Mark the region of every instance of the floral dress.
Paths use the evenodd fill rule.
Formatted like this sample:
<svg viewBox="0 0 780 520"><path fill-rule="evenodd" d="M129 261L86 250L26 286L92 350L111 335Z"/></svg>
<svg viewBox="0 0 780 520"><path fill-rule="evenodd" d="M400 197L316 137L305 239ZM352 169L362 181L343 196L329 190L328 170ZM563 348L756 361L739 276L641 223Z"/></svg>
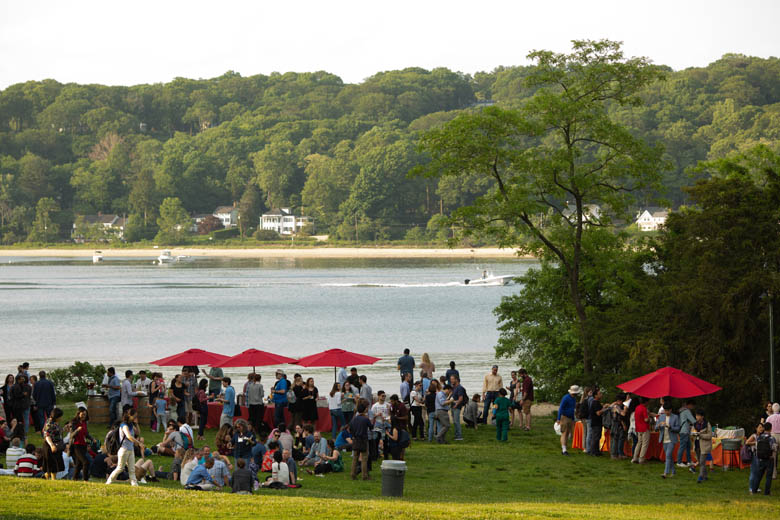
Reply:
<svg viewBox="0 0 780 520"><path fill-rule="evenodd" d="M62 434L62 430L59 424L50 418L46 423L43 430L44 437L43 448L43 459L42 468L45 473L58 473L64 470L63 449ZM53 452L47 438L58 448Z"/></svg>

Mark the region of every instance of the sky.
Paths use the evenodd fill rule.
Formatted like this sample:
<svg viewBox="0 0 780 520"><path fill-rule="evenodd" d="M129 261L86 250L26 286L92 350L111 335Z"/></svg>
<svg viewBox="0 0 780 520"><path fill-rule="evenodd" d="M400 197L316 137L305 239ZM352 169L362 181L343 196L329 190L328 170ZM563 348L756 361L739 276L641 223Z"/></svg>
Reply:
<svg viewBox="0 0 780 520"><path fill-rule="evenodd" d="M525 55L538 48L567 53L572 39L609 39L623 41L626 56L644 56L677 70L711 63L728 52L763 57L780 56L780 0L655 0L524 1L396 0L392 2L340 0L321 1L150 0L0 0L0 89L19 82L52 78L62 82L126 85L167 82L176 77L212 78L231 70L246 76L276 72L306 72L323 70L340 76L345 83L358 83L378 72L413 67L444 67L469 74L505 66L529 64Z"/></svg>

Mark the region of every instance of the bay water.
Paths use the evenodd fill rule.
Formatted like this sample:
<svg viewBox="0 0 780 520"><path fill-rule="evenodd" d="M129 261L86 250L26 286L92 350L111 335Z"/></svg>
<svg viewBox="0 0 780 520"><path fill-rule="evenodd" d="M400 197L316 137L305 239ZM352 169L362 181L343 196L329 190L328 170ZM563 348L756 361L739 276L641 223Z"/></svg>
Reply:
<svg viewBox="0 0 780 520"><path fill-rule="evenodd" d="M494 347L498 339L497 324L493 311L503 297L517 291L519 286L464 286L464 279L477 279L485 269L497 275L519 275L536 265L535 261L512 259L466 261L459 259L249 259L199 258L190 263L167 266L153 265L153 259L108 259L94 266L89 259L57 258L16 258L0 256L0 371L15 374L17 365L28 360L32 372L70 365L76 360L116 367L120 375L127 369L155 369L170 377L177 368L152 366L148 362L195 347L231 356L252 347L296 358L335 347L383 358L375 365L358 367L360 374L365 373L373 389L397 393L399 380L396 363L404 348L409 348L419 365L421 353L428 352L436 366L436 377L444 373L450 361L455 361L468 392L480 392L482 379L494 362ZM285 371L313 377L321 392L328 391L333 381L333 369L284 366ZM224 369L241 386L251 368ZM506 359L497 361L506 382L516 363ZM274 367L257 368L265 383L272 383Z"/></svg>

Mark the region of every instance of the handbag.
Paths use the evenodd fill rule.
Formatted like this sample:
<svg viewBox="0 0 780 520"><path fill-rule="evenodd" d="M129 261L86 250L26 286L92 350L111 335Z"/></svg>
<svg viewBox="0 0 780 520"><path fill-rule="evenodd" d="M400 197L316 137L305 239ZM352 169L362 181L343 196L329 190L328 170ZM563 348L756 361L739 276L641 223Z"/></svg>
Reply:
<svg viewBox="0 0 780 520"><path fill-rule="evenodd" d="M747 445L743 445L740 450L740 458L743 463L751 463L753 458L753 452L751 448Z"/></svg>

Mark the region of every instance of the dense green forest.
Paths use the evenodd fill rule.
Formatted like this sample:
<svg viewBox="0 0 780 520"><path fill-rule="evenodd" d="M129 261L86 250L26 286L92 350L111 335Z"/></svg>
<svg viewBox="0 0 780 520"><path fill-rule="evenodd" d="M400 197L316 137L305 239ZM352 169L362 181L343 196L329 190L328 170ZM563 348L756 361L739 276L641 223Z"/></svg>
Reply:
<svg viewBox="0 0 780 520"><path fill-rule="evenodd" d="M327 72L274 74L243 77L233 71L207 81L178 78L167 84L124 86L62 84L52 79L12 85L0 92L0 238L5 245L21 241L48 242L70 239L72 225L78 215L109 213L129 216L124 237L130 241L153 237L170 215L210 213L218 206L237 204L245 214L256 215L264 209L289 206L315 219L317 231L346 239L389 239L435 232L438 215L471 203L490 188L484 180L462 177L407 177L409 170L427 160L417 145L418 133L450 120L463 110L478 110L487 104L517 107L534 94L525 81L531 67L504 67L468 76L442 68L430 71L414 68L379 73L358 84L347 84ZM694 183L691 167L703 159L717 159L762 142L777 150L780 145L780 59L727 55L706 67L671 72L642 91L644 106L611 108L611 115L649 143L664 145L669 166L664 178L665 193L647 193L643 202L650 204L660 194L674 207L686 201L682 187Z"/></svg>

